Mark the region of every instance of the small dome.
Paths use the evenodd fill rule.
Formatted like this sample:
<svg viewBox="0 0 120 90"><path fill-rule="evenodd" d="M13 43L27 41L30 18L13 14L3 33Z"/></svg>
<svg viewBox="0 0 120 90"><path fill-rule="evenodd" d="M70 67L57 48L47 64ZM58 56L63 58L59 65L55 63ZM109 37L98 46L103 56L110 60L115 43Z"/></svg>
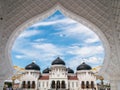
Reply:
<svg viewBox="0 0 120 90"><path fill-rule="evenodd" d="M49 68L45 68L47 69L43 70L43 73L49 73L50 69Z"/></svg>
<svg viewBox="0 0 120 90"><path fill-rule="evenodd" d="M77 70L91 70L92 69L91 66L87 65L84 61L82 64L77 67Z"/></svg>
<svg viewBox="0 0 120 90"><path fill-rule="evenodd" d="M52 65L65 65L65 62L59 57L57 57L52 63Z"/></svg>
<svg viewBox="0 0 120 90"><path fill-rule="evenodd" d="M68 73L74 73L74 72L71 68L67 68Z"/></svg>
<svg viewBox="0 0 120 90"><path fill-rule="evenodd" d="M40 67L36 64L33 62L32 63L26 66L25 69L28 70L40 70Z"/></svg>

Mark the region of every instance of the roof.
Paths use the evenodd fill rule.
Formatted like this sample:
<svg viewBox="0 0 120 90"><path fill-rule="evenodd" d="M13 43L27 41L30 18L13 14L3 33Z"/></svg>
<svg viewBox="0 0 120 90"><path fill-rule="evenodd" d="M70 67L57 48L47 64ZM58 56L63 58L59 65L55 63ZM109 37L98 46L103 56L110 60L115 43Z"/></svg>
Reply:
<svg viewBox="0 0 120 90"><path fill-rule="evenodd" d="M38 70L39 72L40 68L37 64L36 65L33 61L32 63L26 66L25 69L28 70Z"/></svg>
<svg viewBox="0 0 120 90"><path fill-rule="evenodd" d="M40 76L39 80L49 80L49 76Z"/></svg>
<svg viewBox="0 0 120 90"><path fill-rule="evenodd" d="M59 57L57 57L52 63L52 65L65 65L65 62Z"/></svg>
<svg viewBox="0 0 120 90"><path fill-rule="evenodd" d="M90 66L84 62L77 67L77 71L80 70L91 70L92 69L91 66Z"/></svg>
<svg viewBox="0 0 120 90"><path fill-rule="evenodd" d="M50 70L51 69L47 68L44 70L43 71L44 74L48 74Z"/></svg>
<svg viewBox="0 0 120 90"><path fill-rule="evenodd" d="M74 73L74 72L71 68L67 68L68 73Z"/></svg>
<svg viewBox="0 0 120 90"><path fill-rule="evenodd" d="M77 76L68 76L68 80L78 80Z"/></svg>

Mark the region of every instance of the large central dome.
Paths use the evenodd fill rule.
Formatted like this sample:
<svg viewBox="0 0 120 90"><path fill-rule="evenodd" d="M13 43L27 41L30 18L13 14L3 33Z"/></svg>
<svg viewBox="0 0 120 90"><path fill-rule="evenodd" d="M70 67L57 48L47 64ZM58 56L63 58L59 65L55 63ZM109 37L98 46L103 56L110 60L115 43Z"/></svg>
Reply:
<svg viewBox="0 0 120 90"><path fill-rule="evenodd" d="M52 63L52 65L65 65L65 62L59 57L57 57Z"/></svg>
<svg viewBox="0 0 120 90"><path fill-rule="evenodd" d="M82 64L77 67L77 70L91 70L92 69L91 66L87 65L84 61Z"/></svg>
<svg viewBox="0 0 120 90"><path fill-rule="evenodd" d="M28 70L40 70L40 67L36 64L33 62L32 63L26 66L25 69Z"/></svg>

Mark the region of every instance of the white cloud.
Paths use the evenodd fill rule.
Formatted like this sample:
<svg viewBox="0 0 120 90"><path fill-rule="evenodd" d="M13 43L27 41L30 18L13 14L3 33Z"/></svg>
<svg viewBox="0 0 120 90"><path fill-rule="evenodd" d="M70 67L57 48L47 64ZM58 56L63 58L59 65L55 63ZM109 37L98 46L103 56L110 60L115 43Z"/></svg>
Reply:
<svg viewBox="0 0 120 90"><path fill-rule="evenodd" d="M97 37L99 36L93 35L92 36L86 39L85 42L88 43L92 43L100 41L101 40Z"/></svg>
<svg viewBox="0 0 120 90"><path fill-rule="evenodd" d="M96 67L94 66L102 64L102 60L103 62L102 58L94 57L95 56L91 57L87 58L88 59L82 58L79 56L75 56L77 57L70 58L72 59L67 62L67 66L75 70L76 70L77 67L81 64L83 63L81 62L84 62L91 66L92 67Z"/></svg>
<svg viewBox="0 0 120 90"><path fill-rule="evenodd" d="M96 37L95 33L91 30L85 26L79 23L74 21L74 23L69 20L69 22L68 20L69 24L65 23L66 22L68 21L65 21L64 24L65 25L57 25L55 26L56 30L60 30L60 32L54 34L57 35L61 35L59 36L64 35L65 36L74 38L80 40L81 38L86 39L91 38L91 40L87 40L87 41L92 43L94 41L98 40L99 41L98 37ZM97 40L92 40L95 39Z"/></svg>
<svg viewBox="0 0 120 90"><path fill-rule="evenodd" d="M68 67L69 67L75 70L77 67L77 66L81 64L81 63L80 59L72 59L74 60L69 60L71 61L67 62Z"/></svg>
<svg viewBox="0 0 120 90"><path fill-rule="evenodd" d="M36 42L41 42L47 40L45 38L42 38L34 40Z"/></svg>
<svg viewBox="0 0 120 90"><path fill-rule="evenodd" d="M64 47L57 46L51 43L46 43L45 44L44 39L41 43L41 39L36 40L39 42L30 42L29 40L25 39L20 39L22 40L18 40L15 44L13 50L14 51L18 52L23 55L29 58L33 58L34 60L34 58L40 60L38 59L45 60L51 60L49 59L57 56L63 56L63 57L67 55L74 55L74 56L83 58L86 57L90 57L94 55L103 53L104 50L102 46L85 46L79 47L79 45L75 45ZM16 58L21 58L24 56L18 56L20 55L16 56ZM25 47L26 46L28 47Z"/></svg>
<svg viewBox="0 0 120 90"><path fill-rule="evenodd" d="M45 54L45 53L49 53L49 55L61 55L60 51L61 51L58 47L51 43L41 43L37 44L39 43L34 43L33 46L34 48L39 50Z"/></svg>
<svg viewBox="0 0 120 90"><path fill-rule="evenodd" d="M18 38L30 37L41 33L40 30L26 30L20 34Z"/></svg>
<svg viewBox="0 0 120 90"><path fill-rule="evenodd" d="M82 47L76 46L71 46L73 47L69 47L67 51L67 53L74 55L77 55L78 57L78 55L82 57L86 57L93 56L94 55L103 53L104 50L102 46L86 46Z"/></svg>
<svg viewBox="0 0 120 90"><path fill-rule="evenodd" d="M25 39L25 40L24 42L24 38L22 42L22 40L17 41L17 42L14 46L13 51L20 53L22 55L16 55L15 57L19 59L24 58L28 59L32 60L30 59L42 60L47 61L51 61L52 58L53 60L53 57L60 56L62 56L61 50L56 46L54 44L50 43L34 42L36 43L32 42L31 42ZM25 42L24 44L19 44L22 43ZM28 47L25 47L26 46Z"/></svg>
<svg viewBox="0 0 120 90"><path fill-rule="evenodd" d="M64 19L60 19L49 21L38 22L38 23L32 25L31 27L46 26L60 24L65 24L76 23L74 20L66 18L62 18Z"/></svg>
<svg viewBox="0 0 120 90"><path fill-rule="evenodd" d="M26 57L22 55L21 55L17 55L15 56L17 59L21 59Z"/></svg>
<svg viewBox="0 0 120 90"><path fill-rule="evenodd" d="M91 57L85 61L89 63L96 64L101 63L101 59L96 57Z"/></svg>
<svg viewBox="0 0 120 90"><path fill-rule="evenodd" d="M43 21L35 24L30 27L44 26L53 25L55 25L53 26L57 29L55 30L61 30L61 32L56 33L56 35L60 35L62 38L64 34L64 36L66 36L78 38L78 39L84 36L86 38L85 42L88 43L93 43L99 41L100 41L98 37L97 36L93 31L92 33L92 30L81 24L71 19L67 18L63 18L59 19L59 15L58 17L53 18L49 21Z"/></svg>

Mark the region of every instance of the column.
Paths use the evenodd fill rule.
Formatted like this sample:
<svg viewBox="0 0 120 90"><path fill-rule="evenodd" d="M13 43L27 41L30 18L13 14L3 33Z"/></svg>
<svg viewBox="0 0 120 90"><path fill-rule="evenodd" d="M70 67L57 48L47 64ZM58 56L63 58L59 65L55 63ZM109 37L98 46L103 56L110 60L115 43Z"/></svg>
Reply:
<svg viewBox="0 0 120 90"><path fill-rule="evenodd" d="M111 80L110 82L111 90L119 90L117 87L117 80Z"/></svg>
<svg viewBox="0 0 120 90"><path fill-rule="evenodd" d="M4 85L4 81L0 81L0 90L3 90Z"/></svg>
<svg viewBox="0 0 120 90"><path fill-rule="evenodd" d="M118 90L120 90L120 80L118 80L117 84L118 88L117 86Z"/></svg>

